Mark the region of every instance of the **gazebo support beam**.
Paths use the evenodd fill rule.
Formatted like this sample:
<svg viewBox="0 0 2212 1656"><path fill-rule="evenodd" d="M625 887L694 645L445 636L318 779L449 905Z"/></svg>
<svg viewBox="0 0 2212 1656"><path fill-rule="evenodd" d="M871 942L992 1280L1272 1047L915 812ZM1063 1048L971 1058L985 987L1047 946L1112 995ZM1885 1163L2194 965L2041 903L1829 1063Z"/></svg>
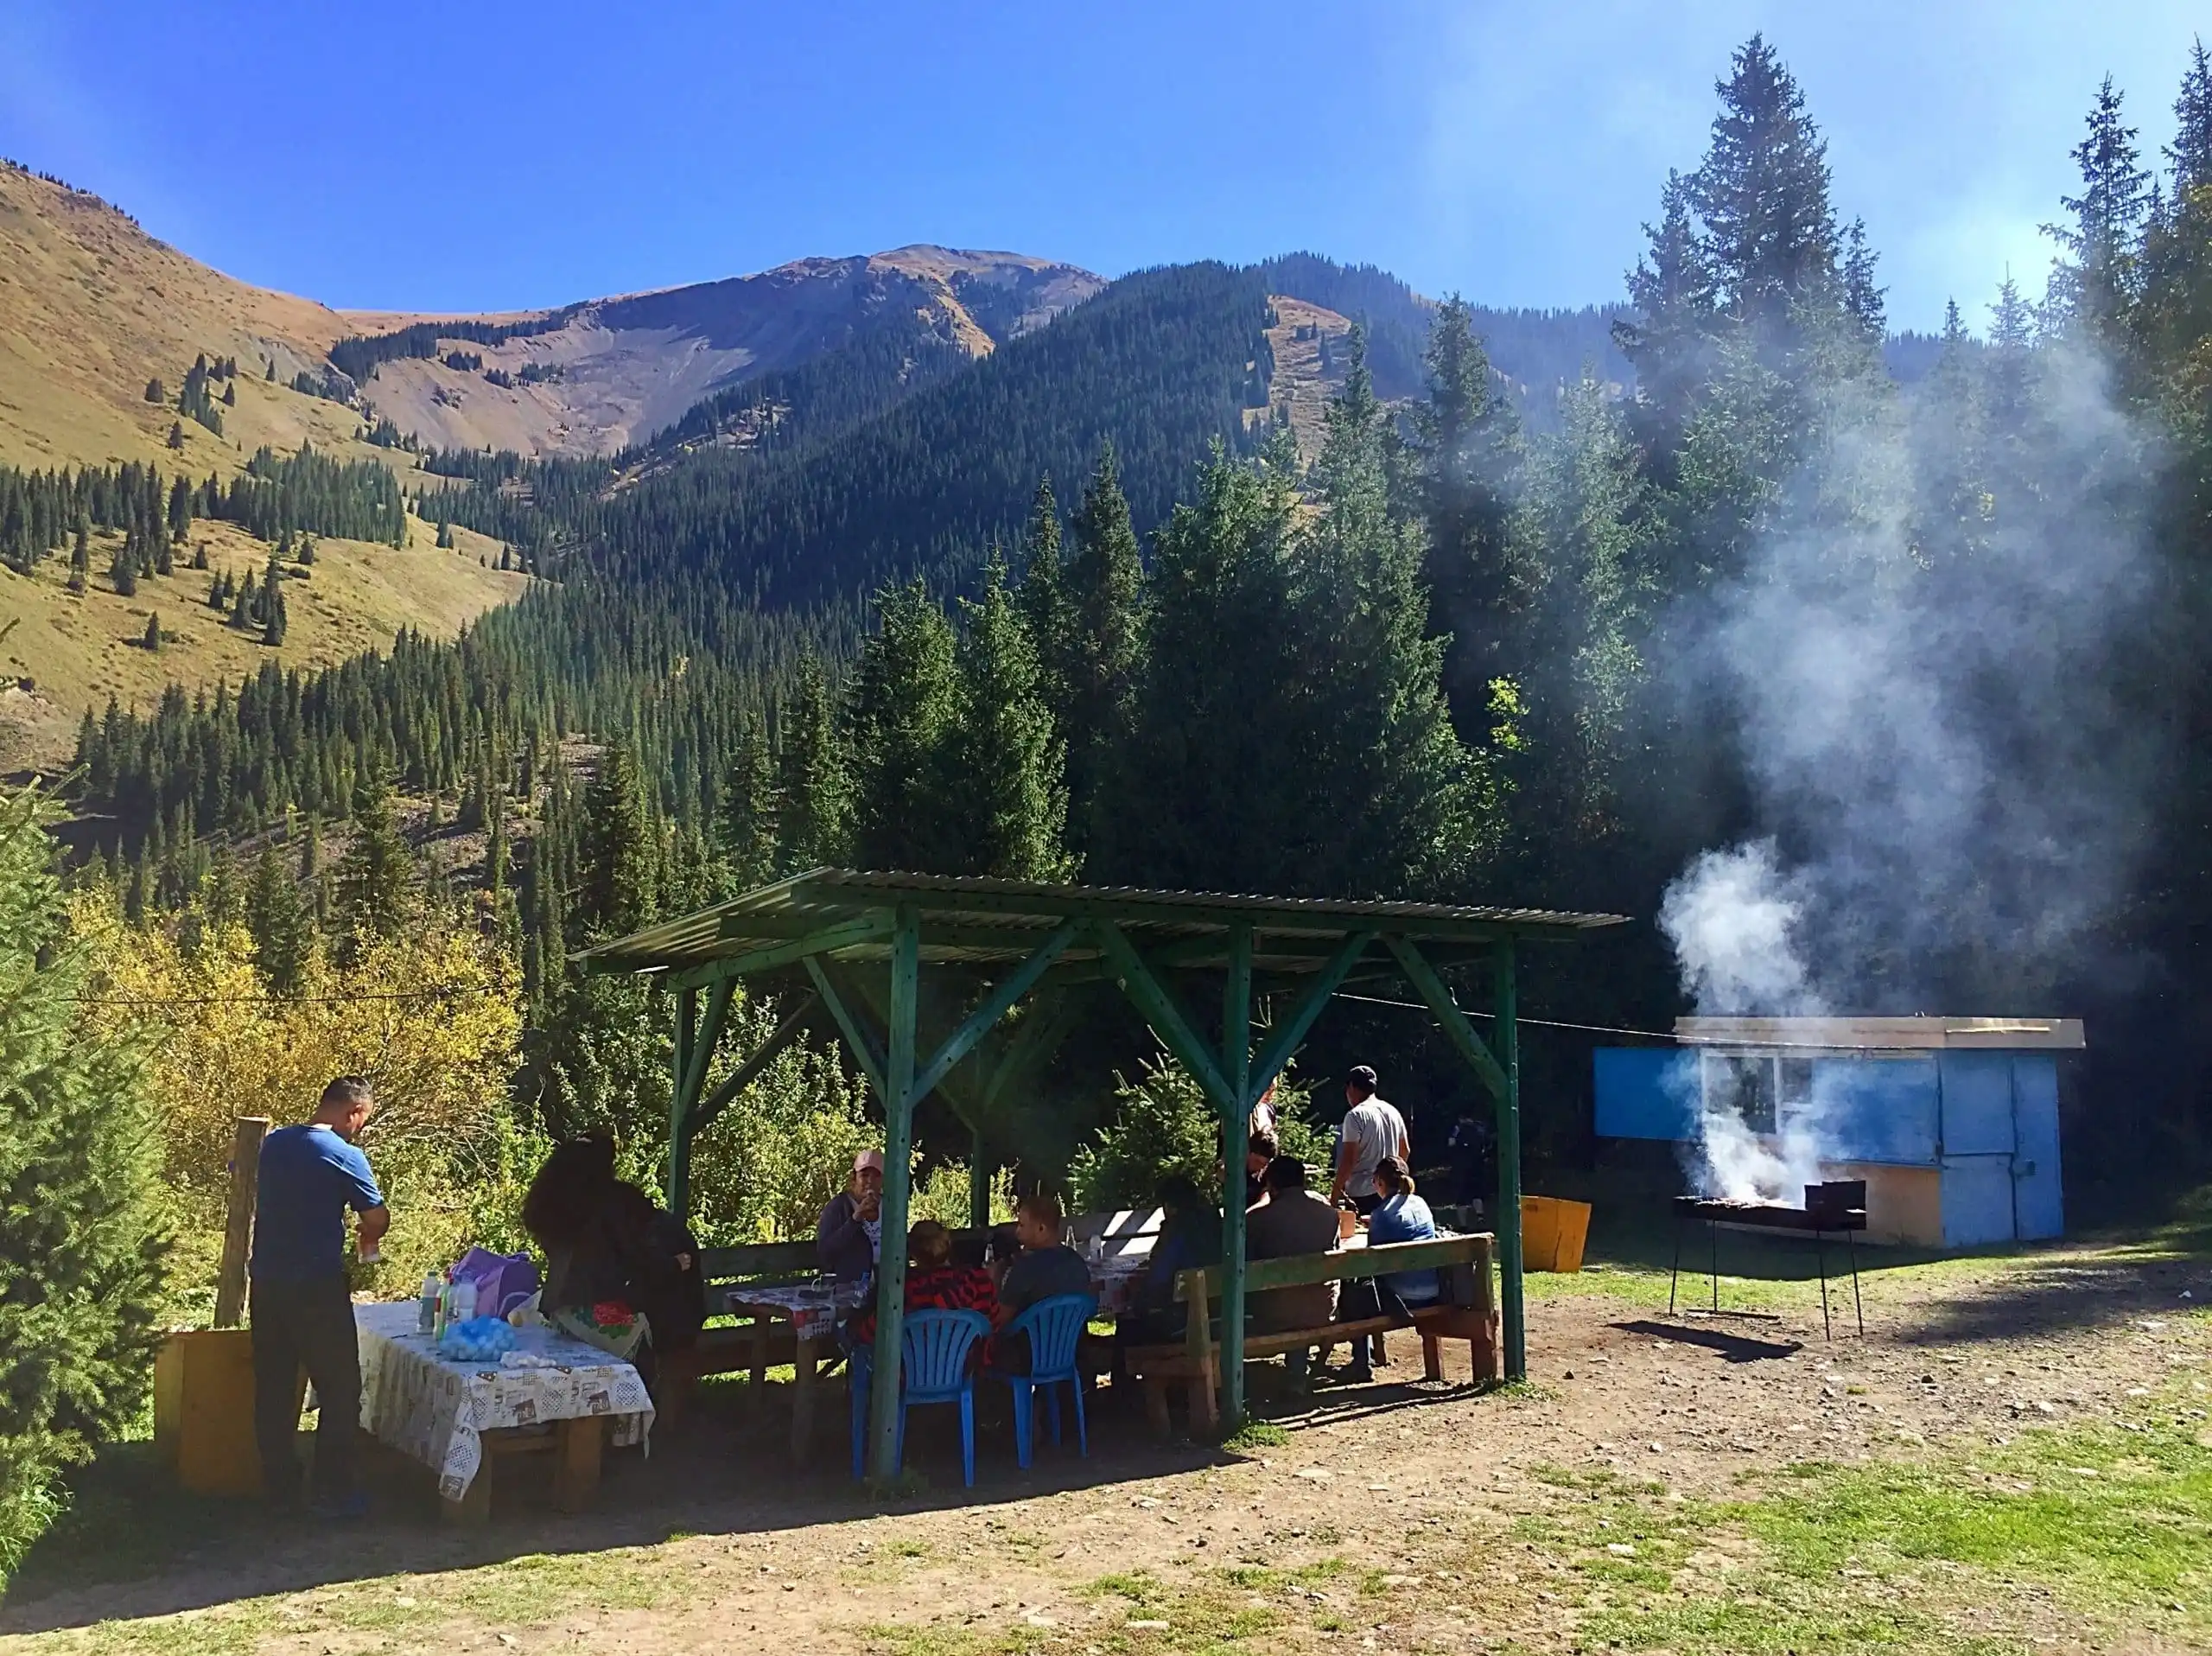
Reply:
<svg viewBox="0 0 2212 1656"><path fill-rule="evenodd" d="M801 998L770 1034L714 1091L697 1104L687 1118L687 1137L693 1137L710 1125L744 1088L752 1084L802 1031L817 997L810 995Z"/></svg>
<svg viewBox="0 0 2212 1656"><path fill-rule="evenodd" d="M803 963L823 1004L829 1009L856 1065L873 1087L888 1115L895 1100L888 1087L884 1060L875 1043L819 957L809 956Z"/></svg>
<svg viewBox="0 0 2212 1656"><path fill-rule="evenodd" d="M1112 966L1115 982L1146 1019L1171 1054L1181 1062L1224 1119L1239 1102L1169 989L1154 972L1116 924L1099 920L1093 928L1101 949Z"/></svg>
<svg viewBox="0 0 2212 1656"><path fill-rule="evenodd" d="M868 1425L869 1471L880 1485L887 1486L897 1475L904 1295L912 1162L912 1124L915 1099L915 1041L918 989L919 915L915 907L901 903L894 911L887 1060L883 1073L887 1126L877 1284L876 1324Z"/></svg>
<svg viewBox="0 0 2212 1656"><path fill-rule="evenodd" d="M1232 1431L1243 1420L1246 1220L1244 1184L1249 1141L1251 1080L1250 1044L1252 927L1239 920L1230 927L1228 965L1224 985L1222 1043L1224 1078L1236 1106L1223 1111L1224 1175L1222 1368L1222 1415L1224 1426Z"/></svg>
<svg viewBox="0 0 2212 1656"><path fill-rule="evenodd" d="M915 1101L928 1095L945 1075L1013 1007L1075 939L1080 922L1068 921L1054 930L1035 951L986 997L946 1040L912 1082Z"/></svg>
<svg viewBox="0 0 2212 1656"><path fill-rule="evenodd" d="M1394 957L1446 1037L1474 1070L1495 1100L1499 1172L1498 1209L1493 1227L1497 1239L1506 1379L1517 1381L1527 1377L1520 1198L1517 1032L1515 1022L1515 956L1510 939L1497 944L1492 958L1497 1023L1495 1037L1505 1062L1494 1056L1453 999L1451 991L1412 941L1395 935L1385 939Z"/></svg>
<svg viewBox="0 0 2212 1656"><path fill-rule="evenodd" d="M685 988L675 995L674 1058L670 1114L670 1144L667 1175L669 1210L681 1220L688 1213L688 1143L683 1131L688 1111L684 1088L696 1035L697 990Z"/></svg>
<svg viewBox="0 0 2212 1656"><path fill-rule="evenodd" d="M1254 1062L1248 1086L1252 1104L1273 1084L1343 981L1376 938L1373 932L1357 932L1349 936L1304 990L1296 1006L1277 1028Z"/></svg>

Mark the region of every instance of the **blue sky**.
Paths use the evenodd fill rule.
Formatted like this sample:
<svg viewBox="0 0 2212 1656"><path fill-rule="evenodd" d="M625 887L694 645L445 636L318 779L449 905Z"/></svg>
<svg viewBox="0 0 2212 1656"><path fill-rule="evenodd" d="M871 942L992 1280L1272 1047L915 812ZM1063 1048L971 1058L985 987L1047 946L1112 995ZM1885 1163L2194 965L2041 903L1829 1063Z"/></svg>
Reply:
<svg viewBox="0 0 2212 1656"><path fill-rule="evenodd" d="M1879 0L1818 6L1729 0L1285 3L790 4L387 3L374 10L302 3L0 0L0 151L109 196L179 247L237 276L349 307L469 310L531 306L758 270L797 256L867 252L918 240L1032 252L1109 272L1203 257L1244 260L1302 247L1388 267L1422 289L1504 305L1615 299L1668 167L1696 163L1730 48L1760 28L1781 46L1829 139L1840 210L1868 221L1897 326L1932 327L1954 293L1974 318L2007 268L2038 286L2049 255L2036 230L2071 182L2067 155L2100 77L2114 74L2151 148L2165 140L2188 43L2212 15L2177 0Z"/></svg>

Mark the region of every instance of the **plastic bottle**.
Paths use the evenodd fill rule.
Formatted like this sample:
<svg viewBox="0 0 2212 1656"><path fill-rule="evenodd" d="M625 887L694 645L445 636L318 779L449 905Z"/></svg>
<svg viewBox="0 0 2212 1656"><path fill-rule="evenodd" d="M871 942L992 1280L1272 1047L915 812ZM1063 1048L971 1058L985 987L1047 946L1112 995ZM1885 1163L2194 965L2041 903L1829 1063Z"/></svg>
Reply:
<svg viewBox="0 0 2212 1656"><path fill-rule="evenodd" d="M442 1340L450 1320L452 1283L442 1277L438 1283L432 1333L434 1340Z"/></svg>
<svg viewBox="0 0 2212 1656"><path fill-rule="evenodd" d="M437 1272L426 1273L419 1295L417 1331L424 1335L437 1333L439 1303L443 1283Z"/></svg>
<svg viewBox="0 0 2212 1656"><path fill-rule="evenodd" d="M477 1315L478 1286L472 1281L464 1279L452 1283L449 1321L455 1323L469 1322Z"/></svg>

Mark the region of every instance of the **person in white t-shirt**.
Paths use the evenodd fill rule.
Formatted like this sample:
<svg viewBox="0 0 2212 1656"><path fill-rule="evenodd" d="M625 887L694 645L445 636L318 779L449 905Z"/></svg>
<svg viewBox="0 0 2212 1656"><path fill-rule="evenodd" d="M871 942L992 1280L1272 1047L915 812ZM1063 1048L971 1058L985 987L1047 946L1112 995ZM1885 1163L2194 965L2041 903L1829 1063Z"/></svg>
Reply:
<svg viewBox="0 0 2212 1656"><path fill-rule="evenodd" d="M1345 1094L1350 1109L1343 1122L1331 1200L1341 1207L1349 1196L1357 1213L1370 1213L1380 1200L1375 1190L1376 1169L1385 1157L1395 1157L1403 1165L1410 1165L1409 1141L1404 1120L1397 1108L1378 1095L1376 1073L1371 1067L1363 1065L1353 1067L1348 1075Z"/></svg>

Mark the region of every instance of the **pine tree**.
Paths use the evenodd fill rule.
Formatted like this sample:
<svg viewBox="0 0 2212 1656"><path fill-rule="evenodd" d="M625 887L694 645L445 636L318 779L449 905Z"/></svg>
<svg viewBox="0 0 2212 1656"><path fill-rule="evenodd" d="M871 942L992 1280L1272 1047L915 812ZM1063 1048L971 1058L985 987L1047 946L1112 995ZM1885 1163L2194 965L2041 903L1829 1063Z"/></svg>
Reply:
<svg viewBox="0 0 2212 1656"><path fill-rule="evenodd" d="M849 854L850 782L834 702L819 659L809 653L798 663L791 687L779 706L777 724L777 795L779 857L785 872L842 863Z"/></svg>
<svg viewBox="0 0 2212 1656"><path fill-rule="evenodd" d="M280 861L274 839L264 841L245 897L245 919L254 944L256 963L272 993L287 995L297 988L303 978L315 946L312 915L298 884Z"/></svg>
<svg viewBox="0 0 2212 1656"><path fill-rule="evenodd" d="M1072 865L1064 844L1067 806L1062 743L1043 697L1037 654L1007 587L1003 565L995 560L987 566L981 600L962 603L965 626L959 646L957 698L944 746L944 802L956 813L957 863L950 871L1044 881L1065 877Z"/></svg>
<svg viewBox="0 0 2212 1656"><path fill-rule="evenodd" d="M390 785L380 766L364 767L352 795L353 836L337 869L337 910L343 930L340 940L340 959L353 960L372 943L399 937L409 922L414 909L413 860L393 818Z"/></svg>
<svg viewBox="0 0 2212 1656"><path fill-rule="evenodd" d="M181 422L173 421L166 440L167 447L172 450L181 450L185 445L185 436Z"/></svg>
<svg viewBox="0 0 2212 1656"><path fill-rule="evenodd" d="M87 589L90 573L89 526L86 519L80 515L78 520L73 538L70 573L67 583L68 590L81 593Z"/></svg>
<svg viewBox="0 0 2212 1656"><path fill-rule="evenodd" d="M1650 249L1628 277L1629 295L1636 315L1614 325L1615 341L1637 369L1639 404L1654 415L1669 447L1688 415L1691 397L1709 367L1711 339L1719 321L1719 283L1707 247L1695 221L1693 183L1672 170L1662 191L1660 224L1644 226ZM1432 330L1431 355L1436 351L1436 335Z"/></svg>
<svg viewBox="0 0 2212 1656"><path fill-rule="evenodd" d="M282 576L276 553L272 551L267 566L263 589L263 645L272 647L281 646L284 640L288 625L286 605L282 586Z"/></svg>
<svg viewBox="0 0 2212 1656"><path fill-rule="evenodd" d="M845 697L843 733L850 782L852 855L861 868L928 872L952 872L964 855L957 820L947 808L946 742L957 703L955 631L918 583L881 594L878 630L863 642Z"/></svg>
<svg viewBox="0 0 2212 1656"><path fill-rule="evenodd" d="M2094 334L2108 332L2119 324L2137 292L2137 244L2147 214L2150 174L2140 163L2136 130L2124 122L2121 94L2108 74L2103 80L2087 121L2088 134L2072 152L2082 181L2082 194L2061 199L2072 221L2043 226L2063 252L2053 270L2045 303L2056 327L2084 326Z"/></svg>
<svg viewBox="0 0 2212 1656"><path fill-rule="evenodd" d="M226 406L235 406L237 400L235 383L226 383L221 400Z"/></svg>
<svg viewBox="0 0 2212 1656"><path fill-rule="evenodd" d="M627 742L619 740L607 746L584 802L582 876L575 919L591 935L625 935L647 923L658 910L663 869L661 836L646 803L634 752Z"/></svg>
<svg viewBox="0 0 2212 1656"><path fill-rule="evenodd" d="M1450 634L1444 678L1464 734L1487 729L1491 684L1501 677L1526 674L1526 640L1516 636L1531 578L1512 503L1522 460L1519 424L1500 392L1467 305L1455 295L1440 305L1430 334L1426 362L1427 398L1411 415L1415 486L1428 534L1424 574L1437 633ZM1332 450L1351 454L1355 446L1346 425L1372 435L1377 426L1363 356L1359 356L1330 416ZM1362 472L1378 462L1371 435L1357 440L1357 464Z"/></svg>
<svg viewBox="0 0 2212 1656"><path fill-rule="evenodd" d="M732 742L733 757L723 789L717 828L721 852L739 890L747 889L772 880L777 869L779 812L776 788L775 758L766 729L757 717L742 715Z"/></svg>
<svg viewBox="0 0 2212 1656"><path fill-rule="evenodd" d="M266 366L264 380L273 383L276 378L276 366L273 356L266 360Z"/></svg>
<svg viewBox="0 0 2212 1656"><path fill-rule="evenodd" d="M159 1126L145 1087L146 1038L135 1025L93 1019L81 1002L98 996L97 962L67 927L54 827L61 814L35 789L0 793L0 1568L11 1566L61 1500L57 1480L131 1424L148 1394L157 1344L166 1237L158 1162Z"/></svg>
<svg viewBox="0 0 2212 1656"><path fill-rule="evenodd" d="M135 596L137 589L137 561L130 543L127 540L112 556L109 572L112 589L118 595L127 597Z"/></svg>
<svg viewBox="0 0 2212 1656"><path fill-rule="evenodd" d="M1824 143L1807 112L1802 92L1773 48L1758 34L1734 54L1730 78L1716 85L1723 106L1713 126L1709 151L1690 186L1720 301L1734 317L1771 336L1787 329L1793 304L1834 278L1840 251L1830 194Z"/></svg>
<svg viewBox="0 0 2212 1656"><path fill-rule="evenodd" d="M162 637L157 612L149 614L147 625L142 638L142 646L149 653L159 653L162 645Z"/></svg>
<svg viewBox="0 0 2212 1656"><path fill-rule="evenodd" d="M166 402L167 395L163 383L159 377L149 379L143 394L145 402L150 404L159 404Z"/></svg>
<svg viewBox="0 0 2212 1656"><path fill-rule="evenodd" d="M1074 549L1065 566L1065 587L1072 635L1056 672L1067 681L1067 770L1071 833L1078 846L1087 845L1099 834L1099 818L1109 808L1103 792L1111 755L1127 739L1144 656L1147 622L1145 570L1125 494L1121 487L1117 456L1110 445L1103 450L1071 526Z"/></svg>

